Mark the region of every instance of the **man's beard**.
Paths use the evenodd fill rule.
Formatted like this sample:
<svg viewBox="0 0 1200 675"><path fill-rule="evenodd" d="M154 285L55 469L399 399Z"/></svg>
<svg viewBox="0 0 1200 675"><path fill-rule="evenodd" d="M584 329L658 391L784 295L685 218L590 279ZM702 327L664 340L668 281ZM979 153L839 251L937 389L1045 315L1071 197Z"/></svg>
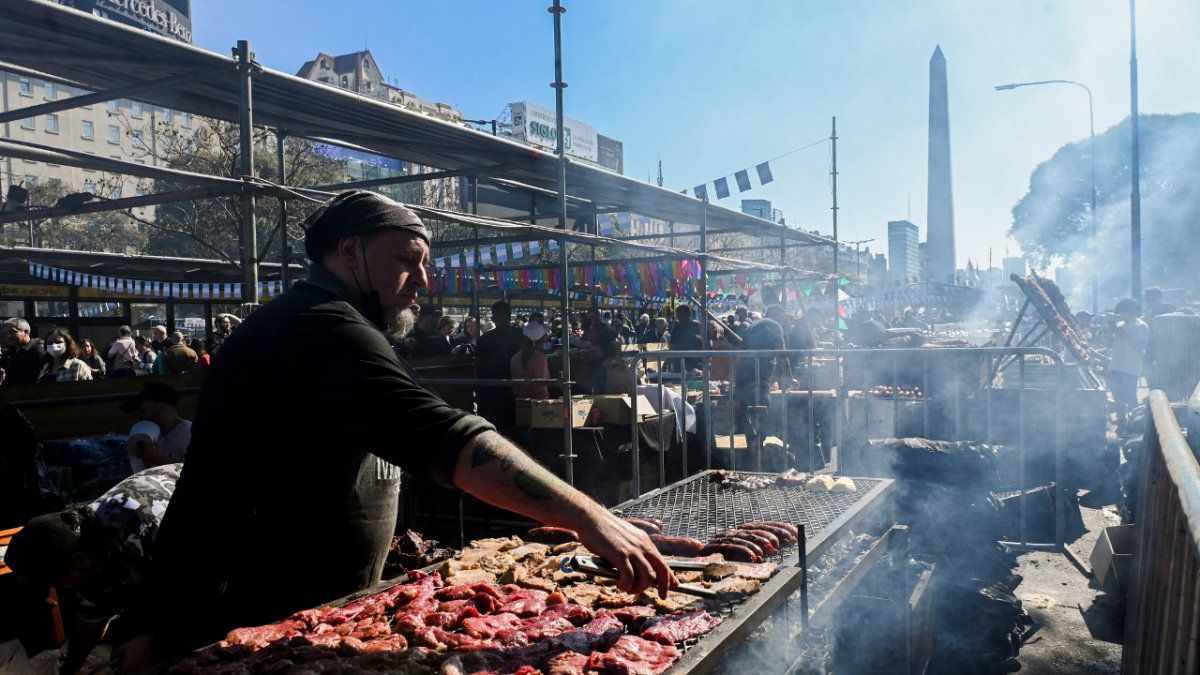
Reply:
<svg viewBox="0 0 1200 675"><path fill-rule="evenodd" d="M415 326L416 318L412 311L407 308L397 308L389 311L386 316L386 323L389 331L395 339L401 340L408 336Z"/></svg>

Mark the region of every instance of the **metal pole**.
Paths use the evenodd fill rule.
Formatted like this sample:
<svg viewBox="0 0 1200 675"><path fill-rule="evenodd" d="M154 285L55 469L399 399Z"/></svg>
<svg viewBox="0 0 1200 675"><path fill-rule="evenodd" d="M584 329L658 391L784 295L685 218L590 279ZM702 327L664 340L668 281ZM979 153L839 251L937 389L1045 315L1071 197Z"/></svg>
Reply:
<svg viewBox="0 0 1200 675"><path fill-rule="evenodd" d="M252 83L253 57L248 40L239 40L233 52L238 64L240 88L239 115L239 135L240 173L244 176L254 176ZM255 192L247 182L241 191L241 258L243 291L242 296L244 304L257 305L259 301L258 290L257 245L255 214Z"/></svg>
<svg viewBox="0 0 1200 675"><path fill-rule="evenodd" d="M1094 116L1093 96L1090 88L1083 86L1088 96L1089 116L1091 190L1090 213L1090 226L1092 243L1091 278L1092 311L1093 317L1098 317L1098 270L1099 266L1096 259L1096 254L1099 250L1098 232L1096 211L1097 207L1097 197L1096 174Z"/></svg>
<svg viewBox="0 0 1200 675"><path fill-rule="evenodd" d="M705 470L712 470L711 453L711 423L710 419L711 405L710 391L711 375L711 358L706 357L702 363L702 408L705 420L704 428ZM707 257L702 255L700 262L700 280L702 324L701 328L703 349L709 349L707 278ZM700 238L700 253L707 253L707 215L708 199L706 193L701 205ZM683 432L686 447L686 405L684 409ZM684 465L684 477L688 476L686 452L683 459ZM686 382L684 389L684 400L686 404Z"/></svg>
<svg viewBox="0 0 1200 675"><path fill-rule="evenodd" d="M1141 216L1139 115L1138 106L1138 70L1136 50L1136 17L1135 0L1130 0L1130 81L1131 103L1131 296L1140 300L1141 296Z"/></svg>
<svg viewBox="0 0 1200 675"><path fill-rule="evenodd" d="M562 232L560 246L560 296L563 321L562 332L563 356L562 360L565 480L570 486L574 484L573 466L574 454L571 422L572 418L570 346L570 328L569 324L570 308L569 295L570 283L569 257L567 231L567 161L565 151L563 90L567 86L562 77L562 33L561 28L562 16L566 10L561 5L561 0L555 0L548 10L553 16L555 75L555 80L551 86L555 89L556 107L556 132L557 152L559 160L558 197L560 210L559 217L559 227Z"/></svg>
<svg viewBox="0 0 1200 675"><path fill-rule="evenodd" d="M281 276L283 287L285 291L290 288L290 243L287 230L287 200L282 197L278 197L279 225L281 240ZM279 173L278 179L279 185L286 185L285 158L285 146L286 132L277 128L276 133L277 148L276 156Z"/></svg>
<svg viewBox="0 0 1200 675"><path fill-rule="evenodd" d="M841 342L840 326L841 322L838 299L840 291L839 257L840 247L838 232L837 167L837 144L836 115L832 119L831 148L832 163L831 167L832 189L832 223L834 244L833 245L833 274L835 282L834 305L834 331L833 335L835 348L840 348Z"/></svg>

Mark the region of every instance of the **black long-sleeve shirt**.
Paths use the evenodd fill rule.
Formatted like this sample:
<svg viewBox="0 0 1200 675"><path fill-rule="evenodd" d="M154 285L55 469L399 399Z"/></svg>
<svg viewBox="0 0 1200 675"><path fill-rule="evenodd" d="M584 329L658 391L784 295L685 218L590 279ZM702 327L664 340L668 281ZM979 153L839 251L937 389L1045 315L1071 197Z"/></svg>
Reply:
<svg viewBox="0 0 1200 675"><path fill-rule="evenodd" d="M329 274L315 267L312 277L253 313L225 342L202 386L185 466L159 533L159 559L165 577L163 599L178 623L166 628L199 642L220 638L230 627L270 621L356 591L378 581L397 518L400 466L422 478L449 485L458 453L475 435L494 428L487 421L452 407L419 384L415 375L398 359L383 334L345 300Z"/></svg>

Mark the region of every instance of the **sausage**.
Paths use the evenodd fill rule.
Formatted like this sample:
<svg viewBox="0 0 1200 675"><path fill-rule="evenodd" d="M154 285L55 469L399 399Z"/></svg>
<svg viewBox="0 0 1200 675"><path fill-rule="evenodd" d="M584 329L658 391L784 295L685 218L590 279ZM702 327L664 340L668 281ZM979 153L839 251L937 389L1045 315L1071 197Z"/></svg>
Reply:
<svg viewBox="0 0 1200 675"><path fill-rule="evenodd" d="M765 530L758 530L743 528L730 531L740 536L754 535L766 543L773 550L768 552L775 552L780 548L781 544L777 536L770 532ZM768 547L764 546L764 550Z"/></svg>
<svg viewBox="0 0 1200 675"><path fill-rule="evenodd" d="M727 561L742 562L755 562L755 556L753 552L745 547L736 544L726 543L711 543L701 549L700 555L721 554Z"/></svg>
<svg viewBox="0 0 1200 675"><path fill-rule="evenodd" d="M718 536L731 536L749 540L757 544L762 550L764 554L775 554L778 550L778 539L769 533L763 530L744 530L734 530L723 533Z"/></svg>
<svg viewBox="0 0 1200 675"><path fill-rule="evenodd" d="M698 540L690 537L675 537L656 534L650 534L650 539L661 554L668 555L679 555L691 557L699 555L702 548L704 548L704 544Z"/></svg>
<svg viewBox="0 0 1200 675"><path fill-rule="evenodd" d="M662 534L661 525L651 521L639 518L624 518L625 521L649 534Z"/></svg>
<svg viewBox="0 0 1200 675"><path fill-rule="evenodd" d="M553 527L538 527L528 530L526 538L531 541L554 545L578 541L578 534L574 531L563 528Z"/></svg>
<svg viewBox="0 0 1200 675"><path fill-rule="evenodd" d="M740 537L732 536L718 536L709 540L708 544L729 543L739 545L749 549L755 554L756 562L762 560L765 551L756 543L752 540Z"/></svg>
<svg viewBox="0 0 1200 675"><path fill-rule="evenodd" d="M777 537L783 546L796 543L796 537L788 530L784 528L764 523L749 523L742 525L740 529L759 530L769 532Z"/></svg>
<svg viewBox="0 0 1200 675"><path fill-rule="evenodd" d="M766 525L783 528L789 531L794 539L799 537L799 530L796 524L779 521L757 521L747 524L757 524Z"/></svg>

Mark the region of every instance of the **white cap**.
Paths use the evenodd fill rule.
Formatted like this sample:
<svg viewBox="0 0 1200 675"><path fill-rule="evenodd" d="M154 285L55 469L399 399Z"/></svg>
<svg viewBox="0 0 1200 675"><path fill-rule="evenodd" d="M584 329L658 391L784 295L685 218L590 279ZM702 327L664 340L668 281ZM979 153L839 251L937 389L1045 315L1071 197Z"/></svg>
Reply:
<svg viewBox="0 0 1200 675"><path fill-rule="evenodd" d="M546 335L547 330L543 324L535 322L530 322L523 328L523 335L531 341L535 343Z"/></svg>

